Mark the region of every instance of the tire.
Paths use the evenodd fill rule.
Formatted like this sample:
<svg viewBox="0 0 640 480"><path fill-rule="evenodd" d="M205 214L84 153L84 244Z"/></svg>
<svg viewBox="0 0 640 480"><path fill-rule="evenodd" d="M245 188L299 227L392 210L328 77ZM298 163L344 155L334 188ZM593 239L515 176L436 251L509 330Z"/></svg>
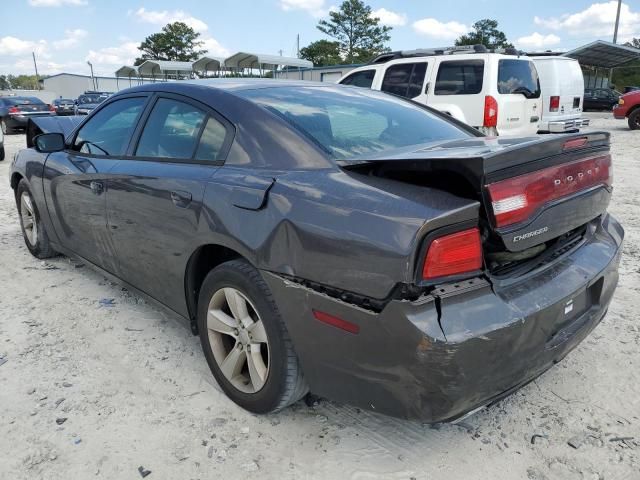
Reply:
<svg viewBox="0 0 640 480"><path fill-rule="evenodd" d="M640 128L640 108L637 108L633 111L632 111L628 118L628 124L630 129L633 130L639 130Z"/></svg>
<svg viewBox="0 0 640 480"><path fill-rule="evenodd" d="M56 256L57 252L51 246L45 229L36 205L27 183L24 179L19 182L16 192L16 197L17 207L20 218L20 224L24 240L27 247L33 256L40 259L50 258Z"/></svg>
<svg viewBox="0 0 640 480"><path fill-rule="evenodd" d="M3 119L0 119L0 130L2 131L3 135L7 135L11 133L11 128L10 130L6 123L7 122Z"/></svg>
<svg viewBox="0 0 640 480"><path fill-rule="evenodd" d="M4 145L0 145L0 161L3 161L5 158L5 149Z"/></svg>
<svg viewBox="0 0 640 480"><path fill-rule="evenodd" d="M197 322L204 354L211 370L219 385L229 398L244 409L257 414L263 414L277 411L300 400L308 391L293 345L271 293L259 272L245 260L233 260L217 266L205 278L199 294ZM244 324L236 321L235 316L245 318ZM236 305L234 314L230 306L232 302ZM263 372L262 378L257 372ZM257 328L261 322L262 329Z"/></svg>

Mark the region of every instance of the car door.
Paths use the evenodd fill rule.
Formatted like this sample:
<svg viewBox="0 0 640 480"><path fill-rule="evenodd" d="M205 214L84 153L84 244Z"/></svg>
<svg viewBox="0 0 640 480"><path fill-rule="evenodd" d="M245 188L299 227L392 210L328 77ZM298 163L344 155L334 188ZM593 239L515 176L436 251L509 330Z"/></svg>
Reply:
<svg viewBox="0 0 640 480"><path fill-rule="evenodd" d="M189 257L197 244L198 227L206 182L219 167L225 156L232 137L232 127L228 122L204 105L178 95L160 94L153 98L153 104L142 121L126 159L120 162L111 170L108 185L107 206L109 223L118 254L119 267L124 280L178 312L187 314L184 290L184 275Z"/></svg>
<svg viewBox="0 0 640 480"><path fill-rule="evenodd" d="M131 135L147 101L147 95L132 95L115 100L104 106L83 124L72 137L67 150L50 154L45 162L44 187L45 198L55 231L62 246L114 274L118 274L113 243L107 227L106 202L106 191L109 172L127 150Z"/></svg>

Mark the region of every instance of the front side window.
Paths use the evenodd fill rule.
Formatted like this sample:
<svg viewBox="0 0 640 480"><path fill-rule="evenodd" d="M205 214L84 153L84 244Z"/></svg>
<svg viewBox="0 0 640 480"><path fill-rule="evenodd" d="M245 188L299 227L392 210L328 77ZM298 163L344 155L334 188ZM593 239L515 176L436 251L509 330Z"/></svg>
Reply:
<svg viewBox="0 0 640 480"><path fill-rule="evenodd" d="M203 124L207 115L204 111L189 104L171 99L161 98L156 103L145 125L136 150L135 156L182 159L191 159L195 151Z"/></svg>
<svg viewBox="0 0 640 480"><path fill-rule="evenodd" d="M482 92L484 72L484 60L456 60L452 61L444 61L440 63L434 89L435 95L460 95L477 94Z"/></svg>
<svg viewBox="0 0 640 480"><path fill-rule="evenodd" d="M343 85L350 85L354 86L367 88L371 88L375 75L375 70L367 70L354 73L345 78L341 83Z"/></svg>
<svg viewBox="0 0 640 480"><path fill-rule="evenodd" d="M280 117L318 144L333 158L340 160L363 158L385 151L397 149L449 139L469 138L470 134L451 123L433 114L426 109L400 98L371 90L347 89L336 87L298 87L294 88L275 88L248 90L240 93L245 97Z"/></svg>
<svg viewBox="0 0 640 480"><path fill-rule="evenodd" d="M79 131L74 141L73 150L89 154L113 156L118 155L124 155L128 144L131 133L136 125L137 119L146 101L146 97L134 97L114 101L103 108L90 118L87 122Z"/></svg>
<svg viewBox="0 0 640 480"><path fill-rule="evenodd" d="M407 98L413 98L420 95L426 72L427 64L423 62L419 63L410 63L393 65L386 69L381 88L382 91Z"/></svg>
<svg viewBox="0 0 640 480"><path fill-rule="evenodd" d="M533 62L525 60L520 60L504 59L499 61L498 66L498 92L501 94L521 94L528 98L538 98L540 95L540 86L537 71Z"/></svg>

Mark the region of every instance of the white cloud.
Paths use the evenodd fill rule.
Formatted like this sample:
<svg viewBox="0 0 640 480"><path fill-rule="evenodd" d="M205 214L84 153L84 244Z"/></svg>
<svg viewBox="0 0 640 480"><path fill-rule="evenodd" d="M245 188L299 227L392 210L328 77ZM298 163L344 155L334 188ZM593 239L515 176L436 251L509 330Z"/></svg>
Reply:
<svg viewBox="0 0 640 480"><path fill-rule="evenodd" d="M372 17L380 19L380 23L384 25L393 26L393 27L402 26L406 25L407 21L407 16L403 13L399 13L385 9L386 8L381 8L372 12Z"/></svg>
<svg viewBox="0 0 640 480"><path fill-rule="evenodd" d="M443 22L433 18L424 18L413 23L413 29L419 34L441 40L453 40L470 31L469 27L461 23L455 21Z"/></svg>
<svg viewBox="0 0 640 480"><path fill-rule="evenodd" d="M138 19L143 22L161 26L175 22L182 22L193 28L196 32L203 32L208 30L208 25L201 20L181 10L169 11L166 10L160 11L147 10L141 7L137 11L133 12Z"/></svg>
<svg viewBox="0 0 640 480"><path fill-rule="evenodd" d="M285 11L302 10L307 12L315 17L321 17L327 15L328 12L336 7L332 7L327 10L325 7L325 0L280 0L280 8Z"/></svg>
<svg viewBox="0 0 640 480"><path fill-rule="evenodd" d="M73 6L83 6L88 4L87 0L29 0L29 5L37 7L58 7L66 5Z"/></svg>
<svg viewBox="0 0 640 480"><path fill-rule="evenodd" d="M88 31L81 29L75 29L73 30L65 30L65 39L54 41L53 43L53 47L58 50L67 49L75 46L83 39L88 35Z"/></svg>
<svg viewBox="0 0 640 480"><path fill-rule="evenodd" d="M217 40L209 36L205 36L201 38L204 43L201 48L208 51L206 55L212 56L223 57L227 57L231 55L230 51L221 45Z"/></svg>
<svg viewBox="0 0 640 480"><path fill-rule="evenodd" d="M141 53L138 49L139 44L135 42L126 42L114 47L107 47L96 50L90 50L85 60L98 65L106 65L119 67L123 65L132 65L136 57L138 57Z"/></svg>
<svg viewBox="0 0 640 480"><path fill-rule="evenodd" d="M557 45L562 40L558 36L554 34L549 34L545 35L535 32L530 35L521 37L515 40L515 45L520 48L529 49L541 49L546 48Z"/></svg>
<svg viewBox="0 0 640 480"><path fill-rule="evenodd" d="M37 54L41 54L45 53L48 47L47 42L44 40L35 41L25 40L10 36L0 37L0 51L2 55L15 56L30 54L34 52Z"/></svg>
<svg viewBox="0 0 640 480"><path fill-rule="evenodd" d="M562 31L574 36L589 37L602 37L609 40L613 34L618 1L613 0L608 2L595 3L580 12L563 15L557 18L548 18L534 17L534 24L551 30ZM628 40L634 36L640 36L640 12L633 12L627 3L622 3L618 35L621 42Z"/></svg>

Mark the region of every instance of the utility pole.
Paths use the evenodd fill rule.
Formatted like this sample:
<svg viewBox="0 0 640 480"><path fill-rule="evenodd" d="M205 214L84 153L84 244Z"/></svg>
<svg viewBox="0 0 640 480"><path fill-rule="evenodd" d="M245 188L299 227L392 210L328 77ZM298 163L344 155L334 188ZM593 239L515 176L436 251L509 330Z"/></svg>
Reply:
<svg viewBox="0 0 640 480"><path fill-rule="evenodd" d="M614 45L617 41L619 22L621 9L621 4L622 0L618 0L618 2L616 18L614 30L613 41Z"/></svg>
<svg viewBox="0 0 640 480"><path fill-rule="evenodd" d="M87 61L87 64L90 66L91 76L93 88L94 91L97 91L96 81L95 80L93 68L92 63L89 61Z"/></svg>
<svg viewBox="0 0 640 480"><path fill-rule="evenodd" d="M622 0L618 0L616 19L614 28L613 43L616 44L617 42L618 31L619 25L621 6ZM612 82L613 72L613 68L610 68L609 73L609 86L611 86Z"/></svg>
<svg viewBox="0 0 640 480"><path fill-rule="evenodd" d="M32 55L34 64L36 79L36 89L40 91L39 76L37 66L36 58L35 56L35 52L32 51Z"/></svg>
<svg viewBox="0 0 640 480"><path fill-rule="evenodd" d="M297 34L296 45L296 54L297 58L300 58L300 36L301 35Z"/></svg>

